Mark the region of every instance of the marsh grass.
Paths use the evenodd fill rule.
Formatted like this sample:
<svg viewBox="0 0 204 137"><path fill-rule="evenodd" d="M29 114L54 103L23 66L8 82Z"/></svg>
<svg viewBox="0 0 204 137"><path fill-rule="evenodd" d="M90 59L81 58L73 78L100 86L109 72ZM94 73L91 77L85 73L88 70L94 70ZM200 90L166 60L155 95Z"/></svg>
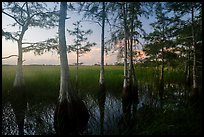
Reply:
<svg viewBox="0 0 204 137"><path fill-rule="evenodd" d="M185 92L185 88L181 89L181 91L177 91L185 81L185 73L178 69L171 70L168 75L166 68L164 73L165 89L165 95L169 95L165 99L167 105L163 110L152 106L155 104L153 101L157 100L159 76L160 71L154 67L150 67L136 66L135 69L138 81L140 86L139 89L140 94L144 94L148 100L146 98L146 103L144 102L147 106L141 105L137 113L138 117L138 124L129 130L127 134L145 135L158 134L156 135L165 134L201 134L201 113L195 113L192 108L185 104L184 105L176 106L176 103L179 103L179 99L184 101L183 92ZM24 66L23 69L27 94L29 101L29 105L32 110L37 112L38 107L40 103L44 105L53 104L57 101L60 84L60 66ZM111 98L110 100L106 99L105 117L107 134L109 129L108 128L112 126L114 122L118 120L121 108L116 111L118 112L111 112L115 109L120 107L116 106L121 100L121 95L123 83L123 66L105 66L105 84L108 94ZM93 98L96 98L99 88L99 78L100 66L79 66L78 85L80 97L97 102ZM15 76L15 66L6 66L2 65L2 102L7 99L8 91L11 90ZM76 66L70 66L70 79L73 89L75 89L76 81L75 77L76 71ZM93 111L97 108L97 103L90 103L93 105L88 107L90 111L92 111L94 119L98 112ZM95 126L97 119L92 123L90 123L91 128L100 128ZM118 129L116 125L111 132L118 133ZM112 114L118 114L115 118L110 116ZM174 106L179 108L173 111ZM177 87L171 87L171 85L177 85ZM99 129L91 129L93 132ZM175 93L179 95L174 95Z"/></svg>
<svg viewBox="0 0 204 137"><path fill-rule="evenodd" d="M55 99L57 98L60 85L60 66L31 66L27 65L23 67L25 83L28 94L30 97L38 99ZM81 97L88 93L86 92L94 94L98 91L99 87L99 80L100 66L79 66L78 79L78 90ZM120 97L122 89L123 83L123 66L105 66L105 82L106 88L111 94L115 96ZM151 83L157 85L159 76L159 70L154 67L146 67L136 66L135 69L137 80L141 83ZM15 66L10 66L2 65L2 94L6 96L9 90L11 90L15 76ZM166 83L182 83L184 80L184 74L177 70L170 71L170 76L165 70L164 77ZM70 66L70 79L73 90L76 90L76 66Z"/></svg>

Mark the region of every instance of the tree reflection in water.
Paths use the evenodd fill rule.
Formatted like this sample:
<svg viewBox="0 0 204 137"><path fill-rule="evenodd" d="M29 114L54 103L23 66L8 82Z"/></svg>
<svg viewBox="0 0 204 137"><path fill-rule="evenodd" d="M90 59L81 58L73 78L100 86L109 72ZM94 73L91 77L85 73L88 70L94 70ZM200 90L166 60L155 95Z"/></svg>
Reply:
<svg viewBox="0 0 204 137"><path fill-rule="evenodd" d="M9 93L9 100L11 104L11 106L13 109L14 115L15 113L16 122L18 126L19 135L24 135L24 121L27 105L27 100L26 91L24 86L20 87L16 87L12 89Z"/></svg>
<svg viewBox="0 0 204 137"><path fill-rule="evenodd" d="M104 114L105 106L106 94L105 85L103 84L101 85L100 83L98 94L98 103L100 114L100 135L103 135L104 133Z"/></svg>
<svg viewBox="0 0 204 137"><path fill-rule="evenodd" d="M106 92L97 92L87 93L83 98L88 109L90 113L90 118L87 130L82 134L89 135L105 135L130 134L132 133L137 134L137 124L141 128L144 123L144 119L149 118L149 114L145 108L152 108L152 110L160 107L159 95L159 91L156 85L145 83L140 83L138 88L139 96L139 104L132 102L128 102L131 95L114 94L117 93L106 89ZM26 95L20 97L21 99L14 98L11 101L11 98L3 97L2 106L2 135L16 135L20 134L29 135L54 135L55 133L54 127L53 125L54 121L55 99L47 99L47 97L37 98L27 93ZM169 109L174 111L179 110L179 104L185 104L186 93L186 89L183 85L170 84L168 85L164 85L164 89L165 91L163 96L165 101L169 101L163 104L163 109ZM23 101L26 97L27 94L27 101ZM123 99L127 99L125 104ZM122 119L125 118L126 120Z"/></svg>

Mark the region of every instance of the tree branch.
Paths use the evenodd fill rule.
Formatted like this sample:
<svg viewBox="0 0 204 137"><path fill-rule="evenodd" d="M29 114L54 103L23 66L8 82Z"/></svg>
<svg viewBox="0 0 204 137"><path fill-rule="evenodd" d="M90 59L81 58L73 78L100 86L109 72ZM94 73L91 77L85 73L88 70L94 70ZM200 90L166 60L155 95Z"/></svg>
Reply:
<svg viewBox="0 0 204 137"><path fill-rule="evenodd" d="M70 17L66 17L65 20L72 18Z"/></svg>
<svg viewBox="0 0 204 137"><path fill-rule="evenodd" d="M28 42L23 42L22 45L25 44L31 44L29 45L39 44L47 41L43 41L41 42L34 42L36 43Z"/></svg>
<svg viewBox="0 0 204 137"><path fill-rule="evenodd" d="M9 55L11 56L3 57L2 58L2 59L6 59L14 56L18 57L18 55Z"/></svg>
<svg viewBox="0 0 204 137"><path fill-rule="evenodd" d="M12 34L8 32L4 32L2 28L2 36L9 37L16 41L18 41L18 39L16 39L16 38L12 36Z"/></svg>
<svg viewBox="0 0 204 137"><path fill-rule="evenodd" d="M8 16L12 18L21 26L23 26L23 24L22 24L13 16L3 11L1 12Z"/></svg>
<svg viewBox="0 0 204 137"><path fill-rule="evenodd" d="M22 16L24 9L23 11L23 7L24 7L26 3L24 3L21 8L22 9L21 16L21 20L23 20L25 22L23 19L23 14Z"/></svg>
<svg viewBox="0 0 204 137"><path fill-rule="evenodd" d="M101 27L103 26L101 25L100 22L92 20L83 20L83 21L96 23Z"/></svg>
<svg viewBox="0 0 204 137"><path fill-rule="evenodd" d="M27 12L26 12L28 16L29 17L30 17L29 6L28 8L28 3L27 2L25 3L26 5Z"/></svg>
<svg viewBox="0 0 204 137"><path fill-rule="evenodd" d="M34 17L35 15L42 14L55 14L53 13L58 14L60 14L58 12L60 11L53 11L49 12L51 11L47 12L45 12L39 11L41 12L34 13L34 14L30 16L30 19ZM65 18L68 19L69 19L69 17Z"/></svg>

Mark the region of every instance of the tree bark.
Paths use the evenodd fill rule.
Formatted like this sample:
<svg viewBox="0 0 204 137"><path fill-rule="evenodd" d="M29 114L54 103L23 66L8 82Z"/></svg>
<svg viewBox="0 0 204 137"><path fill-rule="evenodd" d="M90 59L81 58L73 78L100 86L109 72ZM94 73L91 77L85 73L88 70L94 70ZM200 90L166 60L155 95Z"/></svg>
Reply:
<svg viewBox="0 0 204 137"><path fill-rule="evenodd" d="M135 12L134 6L136 5L131 5L131 15L132 13L131 22L131 31L130 35L131 33L130 49L130 64L131 72L130 70L131 75L130 76L131 92L133 107L133 111L134 109L136 113L137 107L138 102L139 104L138 93L138 85L136 77L136 75L133 63L133 45L134 29L134 19L135 19L134 15L136 11Z"/></svg>
<svg viewBox="0 0 204 137"><path fill-rule="evenodd" d="M79 42L78 38L79 32L79 22L77 22L77 35L76 33L77 39L77 43L76 47L77 45L76 50L76 88L77 90L76 91L78 92L78 71L79 57Z"/></svg>
<svg viewBox="0 0 204 137"><path fill-rule="evenodd" d="M23 70L23 66L22 68L23 60L22 62L23 57L22 48L22 43L23 37L27 29L28 29L29 21L24 25L26 26L22 26L22 30L18 40L17 43L18 41L18 59L17 63L16 72L15 78L13 86L16 87L20 87L24 85Z"/></svg>
<svg viewBox="0 0 204 137"><path fill-rule="evenodd" d="M191 47L189 44L188 51L188 56L187 54L188 58L187 65L187 70L186 81L189 87L191 87L191 70L190 72L191 68L191 62L190 64L191 60L190 62L191 51Z"/></svg>
<svg viewBox="0 0 204 137"><path fill-rule="evenodd" d="M101 41L101 58L100 73L99 84L102 85L104 84L104 36L105 22L105 2L103 2L103 6L102 17L102 26Z"/></svg>
<svg viewBox="0 0 204 137"><path fill-rule="evenodd" d="M77 48L76 57L77 55L76 60L76 90L78 94L78 71L79 57L79 48L77 44ZM78 42L78 38L77 36L77 40ZM78 34L77 33L77 35L78 35Z"/></svg>
<svg viewBox="0 0 204 137"><path fill-rule="evenodd" d="M56 134L63 135L69 135L67 134L73 135L78 134L84 130L88 122L89 118L89 114L87 109L85 105L81 99L71 90L71 85L69 81L69 71L66 48L65 31L65 23L67 8L67 2L61 2L60 7L59 31L59 42L60 62L61 69L60 82L60 88L59 99L55 110L54 119L54 127L56 131Z"/></svg>
<svg viewBox="0 0 204 137"><path fill-rule="evenodd" d="M197 88L196 75L196 56L195 43L195 39L194 24L194 8L192 5L192 11L191 9L192 15L192 37L193 51L193 96L197 96L198 94Z"/></svg>
<svg viewBox="0 0 204 137"><path fill-rule="evenodd" d="M59 101L60 102L65 101L63 100L67 99L69 103L71 100L69 98L68 89L70 85L68 85L69 71L67 56L66 50L67 51L65 36L65 23L67 8L67 3L65 2L61 2L60 7L61 10L60 11L59 29L59 44L60 60L61 67L60 84Z"/></svg>
<svg viewBox="0 0 204 137"><path fill-rule="evenodd" d="M163 39L161 43L162 45L162 49L161 47L162 52L161 50L162 60L161 72L160 79L159 91L160 101L160 105L162 109L163 101L164 87L164 46L163 45L165 41L165 28L163 23L162 29L163 27L162 33L162 37Z"/></svg>
<svg viewBox="0 0 204 137"><path fill-rule="evenodd" d="M125 39L124 52L124 78L123 87L124 89L128 87L128 80L127 65L127 42L128 38L127 34L128 36L127 29L127 22L126 7L126 3L122 5L123 10L124 22L125 35Z"/></svg>
<svg viewBox="0 0 204 137"><path fill-rule="evenodd" d="M22 60L23 56L22 51L22 42L20 41L18 41L18 59L17 63L16 72L15 78L13 86L16 87L22 87L20 86L24 85L23 73L22 62L23 64Z"/></svg>

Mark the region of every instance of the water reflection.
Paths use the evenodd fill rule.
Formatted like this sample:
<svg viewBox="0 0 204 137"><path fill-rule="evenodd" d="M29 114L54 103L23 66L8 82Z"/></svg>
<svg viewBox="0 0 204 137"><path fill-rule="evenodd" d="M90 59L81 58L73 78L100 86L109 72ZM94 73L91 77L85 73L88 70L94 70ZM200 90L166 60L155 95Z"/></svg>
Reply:
<svg viewBox="0 0 204 137"><path fill-rule="evenodd" d="M19 131L18 130L18 124L17 126L15 115L11 106L10 102L7 102L3 104L2 113L2 135L17 135Z"/></svg>
<svg viewBox="0 0 204 137"><path fill-rule="evenodd" d="M54 116L55 104L53 103L49 104L45 102L34 103L30 102L31 103L28 103L27 111L25 119L25 128L26 126L25 133L27 135L50 135L55 134L54 125L53 126L54 120Z"/></svg>
<svg viewBox="0 0 204 137"><path fill-rule="evenodd" d="M98 104L100 113L100 134L103 135L104 133L104 114L105 106L106 94L105 85L103 84L99 86L98 97L97 96L98 100Z"/></svg>
<svg viewBox="0 0 204 137"><path fill-rule="evenodd" d="M147 83L139 83L138 91L139 95L139 104L132 102L133 103L124 103L125 96L127 97L125 102L128 102L128 98L130 98L130 95L124 95L121 91L121 96L114 96L113 92L120 92L118 91L111 91L106 88L106 92L95 92L87 94L83 98L86 105L88 109L90 114L90 118L88 122L88 126L83 134L88 135L108 135L127 134L132 132L130 128L134 127L134 131L136 129L138 114L139 110L144 108L147 106L150 108L159 108L159 93L158 89L155 85ZM21 99L17 101L16 97L12 100L5 100L2 105L2 135L16 135L20 134L29 135L55 135L54 124L54 120L55 100L48 101L46 96L39 99L39 97L25 97L25 95L20 97ZM185 98L188 94L185 86L180 85L176 84L164 84L164 93L163 97L165 101L162 109L167 109L176 110L180 109L180 105L185 103ZM121 118L125 118L123 122L125 123L121 124ZM127 128L123 125L127 124ZM128 121L132 124L127 123ZM25 99L23 102L23 98ZM169 103L165 103L166 101Z"/></svg>
<svg viewBox="0 0 204 137"><path fill-rule="evenodd" d="M53 126L53 118L55 106L54 103L42 102L33 102L32 99L27 99L26 93L22 94L21 95L19 91L17 96L14 92L13 95L10 94L9 100L5 100L5 103L3 104L2 117L2 135L44 135L42 134L50 135L55 134L55 132Z"/></svg>
<svg viewBox="0 0 204 137"><path fill-rule="evenodd" d="M136 126L137 118L137 107L139 102L138 97L138 87L135 86L131 88L127 88L125 91L123 88L122 97L122 109L123 113L119 122L119 133L122 134L129 134L132 127Z"/></svg>
<svg viewBox="0 0 204 137"><path fill-rule="evenodd" d="M9 101L13 110L13 111L15 115L16 122L18 126L18 134L20 135L24 135L24 121L26 109L27 101L27 99L25 87L20 87L22 88L13 88L9 93Z"/></svg>

